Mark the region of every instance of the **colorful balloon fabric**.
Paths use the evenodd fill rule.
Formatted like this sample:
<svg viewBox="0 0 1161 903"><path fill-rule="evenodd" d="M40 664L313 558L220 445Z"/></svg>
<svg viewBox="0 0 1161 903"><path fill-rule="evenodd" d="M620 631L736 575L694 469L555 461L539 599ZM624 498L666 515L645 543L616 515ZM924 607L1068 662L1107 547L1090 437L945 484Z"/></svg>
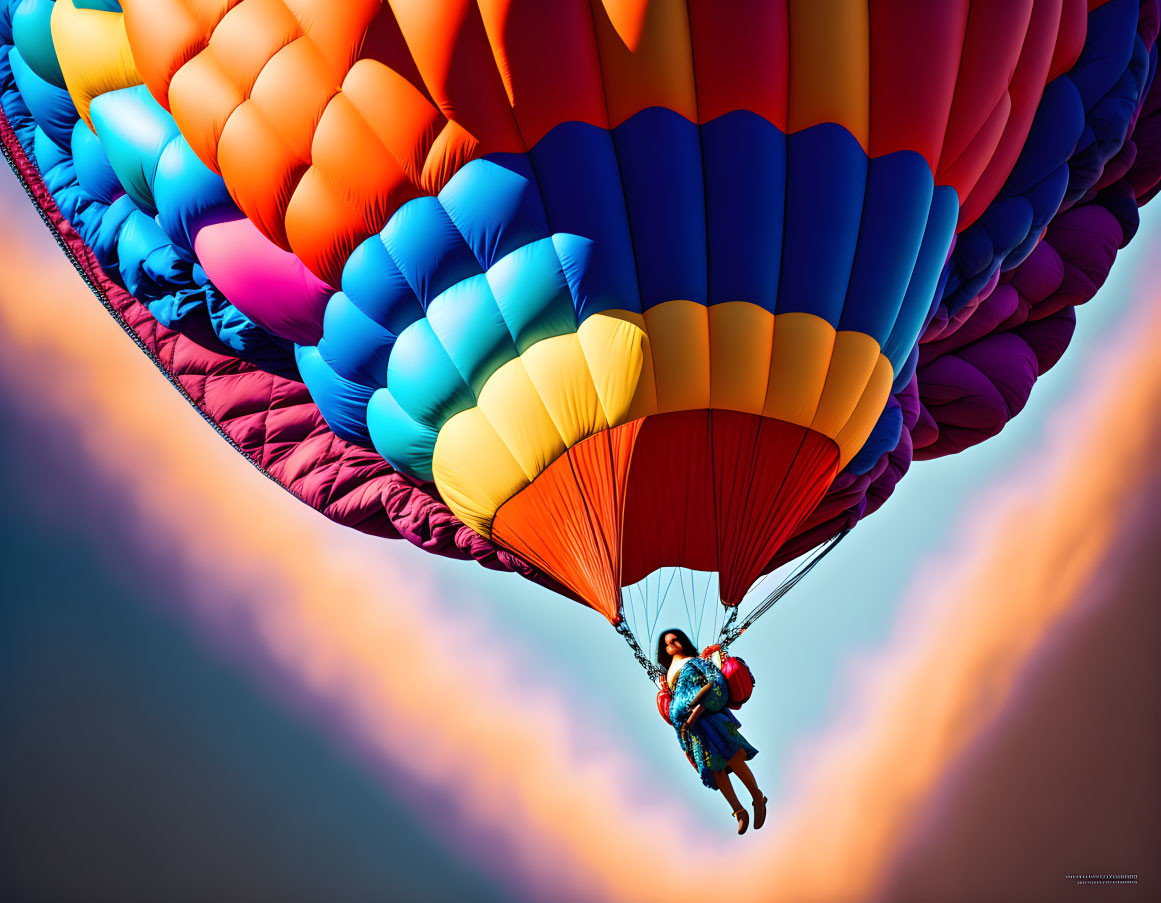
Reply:
<svg viewBox="0 0 1161 903"><path fill-rule="evenodd" d="M1161 179L1161 92L1153 91L1159 0L861 0L151 0L0 0L0 136L9 159L64 249L115 317L204 416L263 472L339 523L522 574L620 620L620 590L665 565L719 572L722 602L734 606L761 574L845 530L882 505L913 460L959 452L1001 431L1068 345L1076 306L1094 296Z"/></svg>

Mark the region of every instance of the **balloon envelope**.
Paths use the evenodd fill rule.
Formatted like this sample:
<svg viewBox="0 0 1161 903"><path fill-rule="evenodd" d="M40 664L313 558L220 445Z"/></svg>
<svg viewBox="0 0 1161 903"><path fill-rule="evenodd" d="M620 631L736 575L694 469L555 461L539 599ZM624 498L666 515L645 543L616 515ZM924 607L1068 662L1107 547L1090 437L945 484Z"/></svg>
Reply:
<svg viewBox="0 0 1161 903"><path fill-rule="evenodd" d="M1074 305L1093 295L1161 172L1154 80L1158 12L1155 0L912 3L594 0L394 3L366 0L287 5L256 0L0 0L0 80L5 150L87 278L209 419L265 471L330 516L361 529L525 573L619 621L622 588L667 565L719 572L722 602L735 606L759 574L851 526L884 501L913 458L957 452L999 431L1068 343Z"/></svg>

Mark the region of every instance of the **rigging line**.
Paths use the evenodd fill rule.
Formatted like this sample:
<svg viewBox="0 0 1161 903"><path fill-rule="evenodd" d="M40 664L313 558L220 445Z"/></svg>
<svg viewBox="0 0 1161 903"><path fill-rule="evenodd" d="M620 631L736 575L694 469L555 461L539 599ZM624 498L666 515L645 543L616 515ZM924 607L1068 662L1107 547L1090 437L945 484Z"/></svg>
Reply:
<svg viewBox="0 0 1161 903"><path fill-rule="evenodd" d="M754 602L746 615L747 619L773 593L777 592L782 585L794 572L793 568L789 569L789 573L777 579L774 579L776 574L786 568L785 564L777 568L774 568L761 576L748 594L754 596L758 601ZM756 592L760 586L764 588L760 592ZM769 591L764 587L772 587ZM739 605L739 615L742 607Z"/></svg>
<svg viewBox="0 0 1161 903"><path fill-rule="evenodd" d="M690 585L690 591L688 595L686 593L684 578L679 579L686 616L688 622L694 629L695 634L699 633L700 628L695 615L695 607L696 600L693 587L694 573L692 569L689 569Z"/></svg>
<svg viewBox="0 0 1161 903"><path fill-rule="evenodd" d="M830 542L804 563L788 578L777 588L775 592L752 612L741 629L750 624L763 614L776 602L785 595L805 577L813 568L837 543L845 534L845 532L833 538Z"/></svg>
<svg viewBox="0 0 1161 903"><path fill-rule="evenodd" d="M742 501L742 511L740 517L728 519L727 530L733 525L734 529L730 533L728 540L736 540L734 547L736 560L746 562L751 556L751 548L758 542L758 530L742 531L747 522L756 493L751 488L758 482L759 446L762 431L768 422L766 418L761 418L754 431L754 435L747 472L749 477ZM733 507L734 495L742 481L734 480L730 488L729 508ZM775 502L781 494L781 485L778 494L775 498Z"/></svg>
<svg viewBox="0 0 1161 903"><path fill-rule="evenodd" d="M619 506L617 501L620 497L617 482L617 474L613 459L612 440L612 433L611 428L604 431L601 435L605 438L608 454L606 459L608 479L613 488L615 527L615 533L611 538L605 534L604 525L602 525L602 535L609 561L609 565L613 580L613 585L616 595L624 599L619 591L622 586L621 563L621 550L622 542ZM610 538L613 544L614 548L610 548Z"/></svg>
<svg viewBox="0 0 1161 903"><path fill-rule="evenodd" d="M657 630L658 626L661 622L661 615L668 602L670 589L672 585L673 572L671 572L669 581L663 591L660 587L661 581L659 577L658 586L658 602L653 621L650 627L650 639L653 635Z"/></svg>
<svg viewBox="0 0 1161 903"><path fill-rule="evenodd" d="M660 666L647 658L634 634L622 621L614 625L616 630L627 642L635 658L645 671L651 682L656 682L664 675Z"/></svg>
<svg viewBox="0 0 1161 903"><path fill-rule="evenodd" d="M647 611L647 600L644 589L640 583L634 586L635 594L635 605L639 604L640 610L640 618L635 620L634 628L647 621L648 616Z"/></svg>
<svg viewBox="0 0 1161 903"><path fill-rule="evenodd" d="M664 593L660 598L658 607L654 621L650 628L650 638L660 619L661 610L664 608L665 604L668 599L670 590L674 579L677 573L677 569L673 567ZM658 582L660 587L660 577Z"/></svg>
<svg viewBox="0 0 1161 903"><path fill-rule="evenodd" d="M716 638L719 634L719 623L723 606L716 599L714 608L713 635ZM708 576L702 599L702 607L704 611L707 604L710 587L713 581L712 573Z"/></svg>
<svg viewBox="0 0 1161 903"><path fill-rule="evenodd" d="M634 631L639 634L648 619L648 604L645 583L639 582L633 586L635 594L635 602L639 607L639 613L634 624Z"/></svg>
<svg viewBox="0 0 1161 903"><path fill-rule="evenodd" d="M651 626L657 602L657 591L650 588L650 583L647 581L644 585L643 604L644 621L643 619L644 636L647 641L651 641Z"/></svg>
<svg viewBox="0 0 1161 903"><path fill-rule="evenodd" d="M635 626L635 631L637 635L644 635L647 639L648 625L650 618L650 602L651 596L647 577L636 585L639 596L641 608L641 617Z"/></svg>
<svg viewBox="0 0 1161 903"><path fill-rule="evenodd" d="M706 618L706 599L708 595L708 590L713 578L713 572L704 572L705 582L700 601L694 600L695 609L698 613L698 622L699 644L701 641L701 637Z"/></svg>
<svg viewBox="0 0 1161 903"><path fill-rule="evenodd" d="M764 598L768 595L763 587L769 584L775 573L779 569L775 568L759 577L759 578L751 588L747 595L753 594L756 598ZM756 608L758 603L755 603L751 611Z"/></svg>
<svg viewBox="0 0 1161 903"><path fill-rule="evenodd" d="M837 534L808 559L789 577L785 580L737 627L724 631L722 645L726 646L733 642L776 603L800 582L813 568L840 543L850 531L849 528Z"/></svg>
<svg viewBox="0 0 1161 903"><path fill-rule="evenodd" d="M622 587L622 613L631 630L635 630L638 622L638 616L636 599L633 591L634 587Z"/></svg>
<svg viewBox="0 0 1161 903"><path fill-rule="evenodd" d="M695 580L695 572L690 568L690 585L691 607L695 614L690 620L696 619L696 625L695 630L697 637L696 641L700 646L701 638L701 632L705 614L703 606L698 605L697 598Z"/></svg>
<svg viewBox="0 0 1161 903"><path fill-rule="evenodd" d="M775 510L784 515L786 506L786 502L782 498L782 493L790 474L798 460L804 446L807 433L804 432L787 471L784 475L777 496L778 500ZM763 606L767 607L774 603L768 599L758 604L746 619L747 623L752 623L760 614L756 615L753 613ZM794 579L794 571L790 576L777 586L773 592L778 594L779 599L789 588L783 588L786 581ZM762 608L763 613L767 608Z"/></svg>
<svg viewBox="0 0 1161 903"><path fill-rule="evenodd" d="M575 447L567 449L564 456L569 464L569 471L572 475L577 492L581 498L589 529L589 535L593 542L594 549L599 551L602 547L605 552L605 563L609 563L609 549L603 530L595 520L580 478L577 472L576 464L572 453ZM614 601L617 595L615 591L618 587L613 587Z"/></svg>
<svg viewBox="0 0 1161 903"><path fill-rule="evenodd" d="M721 648L721 654L725 656L729 646L734 641L730 635L732 626L738 615L738 606L732 606L728 616L722 626L718 638L719 644Z"/></svg>
<svg viewBox="0 0 1161 903"><path fill-rule="evenodd" d="M689 601L687 605L687 619L692 631L695 644L700 642L700 628L699 617L696 607L696 598L693 587L694 575L692 569L689 569L690 586L689 595ZM679 581L682 586L682 593L684 598L686 594L684 574L679 574Z"/></svg>
<svg viewBox="0 0 1161 903"><path fill-rule="evenodd" d="M789 576L785 579L760 603L752 610L739 627L731 629L727 626L723 628L723 641L728 644L732 642L802 580L813 568L849 531L845 531L831 540L810 558L806 560ZM734 617L727 624L732 625Z"/></svg>
<svg viewBox="0 0 1161 903"><path fill-rule="evenodd" d="M649 574L643 582L644 622L644 626L647 640L651 633L650 625L653 618L653 611L656 606L658 598L658 589L653 589L653 574Z"/></svg>
<svg viewBox="0 0 1161 903"><path fill-rule="evenodd" d="M660 611L660 577L659 572L655 572L657 579L651 582L653 585L648 594L649 605L646 611L646 621L645 623L646 635L651 638L652 632L652 625L655 621ZM651 585L647 582L647 586Z"/></svg>

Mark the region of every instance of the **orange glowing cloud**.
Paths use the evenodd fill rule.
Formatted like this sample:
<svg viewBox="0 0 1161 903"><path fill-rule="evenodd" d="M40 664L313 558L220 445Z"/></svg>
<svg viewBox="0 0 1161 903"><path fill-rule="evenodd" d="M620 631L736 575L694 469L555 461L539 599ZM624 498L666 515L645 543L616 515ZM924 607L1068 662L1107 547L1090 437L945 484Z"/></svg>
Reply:
<svg viewBox="0 0 1161 903"><path fill-rule="evenodd" d="M459 809L440 823L467 858L482 856L517 888L537 898L667 900L674 885L740 900L835 901L869 898L917 806L965 744L996 712L1021 665L1108 554L1118 507L1133 493L1134 473L1156 445L1161 373L1151 341L1161 322L1142 323L1057 429L1032 471L998 489L967 524L954 562L936 562L921 575L901 616L896 637L868 668L862 689L831 728L800 753L799 790L763 832L738 841L713 826L696 824L634 763L612 748L594 758L577 754L565 697L551 686L537 685L518 665L526 651L462 600L446 605L416 551L336 527L260 476L205 425L126 338L70 272L45 234L10 224L0 228L0 376L78 425L78 458L126 491L161 549L181 551L181 591L202 613L225 613L250 625L269 663L285 680L335 713L367 762L422 789L452 790ZM464 659L448 655L448 649L476 649ZM425 738L424 755L414 754L416 736Z"/></svg>

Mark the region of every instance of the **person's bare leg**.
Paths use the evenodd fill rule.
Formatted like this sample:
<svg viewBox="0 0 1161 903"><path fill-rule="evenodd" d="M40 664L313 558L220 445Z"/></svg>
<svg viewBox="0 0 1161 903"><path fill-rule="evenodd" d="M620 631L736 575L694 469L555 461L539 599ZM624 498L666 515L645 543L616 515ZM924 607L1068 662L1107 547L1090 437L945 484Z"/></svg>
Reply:
<svg viewBox="0 0 1161 903"><path fill-rule="evenodd" d="M753 799L759 799L762 795L761 791L752 772L749 768L746 760L744 751L739 750L729 762L730 767L750 793Z"/></svg>
<svg viewBox="0 0 1161 903"><path fill-rule="evenodd" d="M739 750L729 764L731 768L751 794L754 810L754 826L756 830L763 826L766 816L766 799L762 793L752 772L747 765L744 751Z"/></svg>
<svg viewBox="0 0 1161 903"><path fill-rule="evenodd" d="M742 834L747 830L749 823L749 814L742 806L733 787L727 771L714 772L714 778L720 791L730 805L732 813L736 815L738 823L738 834Z"/></svg>

